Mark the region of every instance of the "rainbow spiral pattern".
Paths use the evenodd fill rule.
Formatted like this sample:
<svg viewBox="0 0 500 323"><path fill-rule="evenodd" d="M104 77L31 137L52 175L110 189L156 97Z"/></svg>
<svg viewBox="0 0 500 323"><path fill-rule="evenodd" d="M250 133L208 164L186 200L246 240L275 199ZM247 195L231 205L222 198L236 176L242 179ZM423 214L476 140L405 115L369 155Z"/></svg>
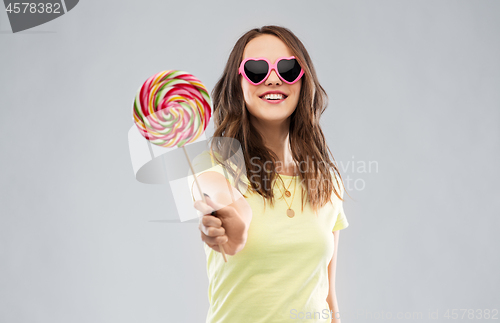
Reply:
<svg viewBox="0 0 500 323"><path fill-rule="evenodd" d="M207 89L197 78L187 72L175 70L168 70L156 74L149 78L138 91L134 101L133 114L133 119L141 134L152 143L164 147L181 147L188 143L193 142L204 132L211 116L211 101Z"/></svg>

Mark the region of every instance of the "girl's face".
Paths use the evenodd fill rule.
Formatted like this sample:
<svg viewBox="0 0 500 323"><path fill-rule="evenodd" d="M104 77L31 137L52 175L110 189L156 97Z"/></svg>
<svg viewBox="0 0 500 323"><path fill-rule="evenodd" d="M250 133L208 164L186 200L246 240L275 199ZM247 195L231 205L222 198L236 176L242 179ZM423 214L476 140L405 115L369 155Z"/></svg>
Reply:
<svg viewBox="0 0 500 323"><path fill-rule="evenodd" d="M240 74L240 80L247 109L251 115L261 122L269 124L277 125L281 124L293 113L297 106L301 87L302 79L293 84L287 84L280 79L273 69L268 78L262 83L258 85L254 85L249 82ZM243 55L243 60L250 57L256 58L261 57L267 58L273 64L278 58L294 56L291 51L278 37L272 35L260 35L247 43ZM267 92L279 93L283 95L284 100L273 100L265 98Z"/></svg>

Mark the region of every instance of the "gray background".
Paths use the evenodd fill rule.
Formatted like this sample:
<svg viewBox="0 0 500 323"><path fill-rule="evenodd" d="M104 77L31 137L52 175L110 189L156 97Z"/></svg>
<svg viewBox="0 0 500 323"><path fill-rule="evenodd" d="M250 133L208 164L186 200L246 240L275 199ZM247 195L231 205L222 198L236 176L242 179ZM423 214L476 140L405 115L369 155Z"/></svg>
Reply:
<svg viewBox="0 0 500 323"><path fill-rule="evenodd" d="M438 311L441 321L447 309L500 309L498 252L500 135L500 1L491 1L198 1L84 1L55 21L12 35L5 11L0 14L1 107L0 130L0 200L0 322L204 322L208 305L205 257L196 223L175 223L177 216L169 185L145 185L134 180L127 143L134 93L146 78L164 69L184 69L194 74L212 89L236 40L248 29L266 24L280 24L294 31L310 52L321 82L331 99L323 118L324 132L337 161L348 168L342 174L365 185L363 189L352 188L344 206L351 227L341 232L338 260L337 292L345 323L375 321L364 314L356 318L354 312L389 313L422 312L426 322L429 310ZM379 169L364 173L347 167L349 162L376 161Z"/></svg>

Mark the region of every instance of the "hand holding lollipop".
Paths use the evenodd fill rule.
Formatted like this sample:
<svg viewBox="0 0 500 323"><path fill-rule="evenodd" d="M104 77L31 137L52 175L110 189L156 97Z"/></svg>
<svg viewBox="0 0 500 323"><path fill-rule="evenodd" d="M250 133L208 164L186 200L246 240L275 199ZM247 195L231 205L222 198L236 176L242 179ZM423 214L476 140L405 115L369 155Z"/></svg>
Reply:
<svg viewBox="0 0 500 323"><path fill-rule="evenodd" d="M205 204L206 200L197 179L192 165L184 145L195 141L205 130L211 116L210 98L205 87L195 76L182 71L168 70L156 74L149 78L138 91L134 103L133 115L134 121L141 134L152 143L164 147L182 147L187 159L199 191ZM219 244L219 247L226 263L227 259L223 246Z"/></svg>

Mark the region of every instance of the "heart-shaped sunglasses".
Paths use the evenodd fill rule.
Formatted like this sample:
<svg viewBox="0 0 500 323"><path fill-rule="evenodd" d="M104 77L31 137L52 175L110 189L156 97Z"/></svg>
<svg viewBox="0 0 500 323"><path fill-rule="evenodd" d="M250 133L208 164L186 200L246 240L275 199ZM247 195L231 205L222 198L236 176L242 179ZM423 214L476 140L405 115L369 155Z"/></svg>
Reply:
<svg viewBox="0 0 500 323"><path fill-rule="evenodd" d="M271 64L267 58L247 58L240 63L239 74L242 74L252 85L258 85L266 80L273 69L274 69L281 80L288 84L293 84L301 78L304 72L295 57L291 56L292 57L281 57L276 60L274 64Z"/></svg>

